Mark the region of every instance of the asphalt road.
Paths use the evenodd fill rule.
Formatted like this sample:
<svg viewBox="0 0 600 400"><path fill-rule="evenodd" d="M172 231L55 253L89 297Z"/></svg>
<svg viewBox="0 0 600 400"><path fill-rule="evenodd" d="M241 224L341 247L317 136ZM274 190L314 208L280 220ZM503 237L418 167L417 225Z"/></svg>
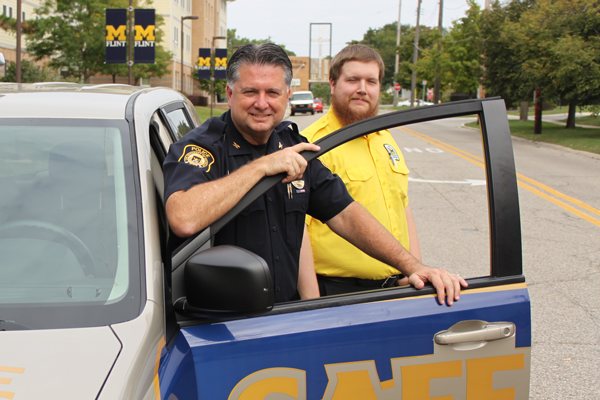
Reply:
<svg viewBox="0 0 600 400"><path fill-rule="evenodd" d="M600 156L551 145L536 143L515 138L513 144L519 181L524 269L531 299L532 313L532 362L530 399L600 399L600 293L596 285L600 280ZM424 263L447 269L468 277L489 275L489 246L486 190L481 181L485 180L484 168L477 158L483 157L479 131L462 127L463 123L474 119L455 118L447 120L418 124L391 130L410 168L409 199L417 224ZM300 115L291 118L302 130L321 116Z"/></svg>

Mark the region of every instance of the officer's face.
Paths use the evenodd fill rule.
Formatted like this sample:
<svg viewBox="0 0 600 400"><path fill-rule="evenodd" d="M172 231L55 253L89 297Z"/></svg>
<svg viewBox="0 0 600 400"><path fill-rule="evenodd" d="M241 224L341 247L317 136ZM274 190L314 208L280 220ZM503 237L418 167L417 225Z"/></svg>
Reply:
<svg viewBox="0 0 600 400"><path fill-rule="evenodd" d="M337 82L330 81L333 107L344 126L378 114L377 113L380 89L379 72L379 65L375 62L347 61L342 67L340 75Z"/></svg>
<svg viewBox="0 0 600 400"><path fill-rule="evenodd" d="M232 119L239 132L252 144L265 144L273 130L283 119L290 93L284 81L284 71L282 67L269 65L259 65L243 64L239 69L239 79L231 88L227 86L228 103L231 110Z"/></svg>

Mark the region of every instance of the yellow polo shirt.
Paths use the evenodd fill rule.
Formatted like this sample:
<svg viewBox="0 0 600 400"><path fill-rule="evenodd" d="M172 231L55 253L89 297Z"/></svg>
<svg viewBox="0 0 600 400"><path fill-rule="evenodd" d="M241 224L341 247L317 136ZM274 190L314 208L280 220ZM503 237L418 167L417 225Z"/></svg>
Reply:
<svg viewBox="0 0 600 400"><path fill-rule="evenodd" d="M335 174L343 180L351 196L369 211L405 248L409 250L409 240L405 210L408 204L407 188L409 171L405 164L403 156L389 131L385 130L355 139L334 149L320 157L321 161ZM328 226L307 215L307 224L313 250L316 271L319 275L339 277L351 277L365 279L381 279L400 273L396 269L374 259L331 231ZM311 143L342 127L331 108L323 117L301 132Z"/></svg>

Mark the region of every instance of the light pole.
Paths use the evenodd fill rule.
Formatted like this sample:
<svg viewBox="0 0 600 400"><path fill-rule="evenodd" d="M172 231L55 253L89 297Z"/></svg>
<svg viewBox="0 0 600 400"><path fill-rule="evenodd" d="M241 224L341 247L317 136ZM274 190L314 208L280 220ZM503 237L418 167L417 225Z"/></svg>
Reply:
<svg viewBox="0 0 600 400"><path fill-rule="evenodd" d="M293 77L294 77L295 80L296 78L296 76L300 69L306 66L304 65L306 64L303 64L299 66L294 73ZM294 86L292 86L292 94L294 91Z"/></svg>
<svg viewBox="0 0 600 400"><path fill-rule="evenodd" d="M17 4L16 27L17 33L16 52L16 82L21 84L21 47L22 31L21 33L22 27L22 5L21 0L17 0Z"/></svg>
<svg viewBox="0 0 600 400"><path fill-rule="evenodd" d="M183 16L181 19L181 92L183 95L184 91L184 38L184 20L196 20L200 17L192 15L191 15L189 16Z"/></svg>
<svg viewBox="0 0 600 400"><path fill-rule="evenodd" d="M395 61L395 75L397 75L399 71L399 49L401 37L401 0L399 0L398 24L397 35ZM394 95L393 100L393 104L396 108L398 101L399 93L394 88L393 93ZM395 78L394 81L395 84Z"/></svg>
<svg viewBox="0 0 600 400"><path fill-rule="evenodd" d="M213 115L214 95L214 64L215 40L219 40L220 39L225 40L228 38L225 36L215 36L212 38L211 53L211 96L210 100L211 106L211 111L210 116L212 119Z"/></svg>

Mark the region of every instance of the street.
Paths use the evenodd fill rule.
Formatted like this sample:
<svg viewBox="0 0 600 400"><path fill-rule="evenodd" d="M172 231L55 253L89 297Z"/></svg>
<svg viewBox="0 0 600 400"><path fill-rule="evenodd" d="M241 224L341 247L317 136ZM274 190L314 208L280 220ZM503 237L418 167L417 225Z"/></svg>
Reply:
<svg viewBox="0 0 600 400"><path fill-rule="evenodd" d="M600 278L600 156L545 144L513 139L519 185L524 270L531 299L532 317L532 359L530 399L598 399L600 391L600 297L594 283ZM478 130L461 127L474 118L456 118L391 129L410 169L409 198L417 226L424 263L470 277L489 275L489 241L485 177L480 134ZM300 131L321 116L301 115L289 118L299 124Z"/></svg>

